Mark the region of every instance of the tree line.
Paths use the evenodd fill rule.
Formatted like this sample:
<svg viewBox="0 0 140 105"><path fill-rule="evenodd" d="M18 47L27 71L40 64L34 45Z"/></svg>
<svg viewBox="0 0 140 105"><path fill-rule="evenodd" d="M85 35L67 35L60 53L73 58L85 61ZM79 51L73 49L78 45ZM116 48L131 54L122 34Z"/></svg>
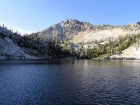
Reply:
<svg viewBox="0 0 140 105"><path fill-rule="evenodd" d="M137 42L140 38L140 34L134 35L128 35L124 37L119 37L118 39L108 38L108 40L106 40L106 43L101 43L104 41L97 41L97 40L90 42L84 43L80 42L80 43L76 45L66 39L67 40L61 40L57 39L55 40L49 39L44 41L44 40L39 37L39 35L35 35L34 37L28 36L22 36L17 33L10 34L9 36L2 32L0 32L0 35L3 40L6 37L8 37L11 39L21 47L28 50L33 54L36 56L41 57L47 59L49 58L54 59L62 59L66 57L75 57L81 59L100 58L107 57L105 56L110 56L116 53L120 53L127 48Z"/></svg>

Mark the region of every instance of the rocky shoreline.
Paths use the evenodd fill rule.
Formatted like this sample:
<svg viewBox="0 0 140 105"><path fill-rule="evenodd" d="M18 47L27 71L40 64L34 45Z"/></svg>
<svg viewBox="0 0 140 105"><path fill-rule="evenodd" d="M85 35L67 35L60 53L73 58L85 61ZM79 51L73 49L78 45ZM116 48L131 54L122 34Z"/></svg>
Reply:
<svg viewBox="0 0 140 105"><path fill-rule="evenodd" d="M131 57L127 58L128 57L124 57L116 58L118 57L114 58L116 57L113 58L109 58L109 60L140 60L140 58Z"/></svg>

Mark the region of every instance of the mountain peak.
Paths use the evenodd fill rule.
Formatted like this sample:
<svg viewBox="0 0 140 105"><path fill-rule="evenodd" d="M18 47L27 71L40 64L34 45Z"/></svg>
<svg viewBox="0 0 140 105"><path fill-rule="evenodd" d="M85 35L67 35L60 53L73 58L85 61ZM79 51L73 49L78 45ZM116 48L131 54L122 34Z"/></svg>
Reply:
<svg viewBox="0 0 140 105"><path fill-rule="evenodd" d="M68 24L72 25L77 24L81 24L81 22L75 19L66 19L61 22L61 23L65 25L69 25Z"/></svg>
<svg viewBox="0 0 140 105"><path fill-rule="evenodd" d="M113 25L107 24L97 25L93 25L90 23L81 21L74 19L66 19L62 21L61 22L54 25L45 30L38 33L38 34L43 40L50 39L58 39L63 40L68 39L75 43L81 42L83 41L87 42L88 41L97 40L105 40L109 37L115 36L113 37L116 38L123 35L133 34L140 33L140 22L132 23L134 24L124 25Z"/></svg>
<svg viewBox="0 0 140 105"><path fill-rule="evenodd" d="M140 22L136 22L132 24L131 25L131 26L133 29L138 28L140 28Z"/></svg>

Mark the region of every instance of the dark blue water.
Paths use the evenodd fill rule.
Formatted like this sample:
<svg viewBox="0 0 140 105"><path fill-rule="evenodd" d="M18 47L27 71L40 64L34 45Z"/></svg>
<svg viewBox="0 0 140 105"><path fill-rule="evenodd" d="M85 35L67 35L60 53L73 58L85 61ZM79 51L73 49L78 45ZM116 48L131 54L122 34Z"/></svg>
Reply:
<svg viewBox="0 0 140 105"><path fill-rule="evenodd" d="M94 60L55 60L51 61L0 61L0 105L55 105L62 105L60 104L69 105L77 105L81 104L86 105L106 104L121 105L119 104L131 105L140 104L140 61L116 61Z"/></svg>

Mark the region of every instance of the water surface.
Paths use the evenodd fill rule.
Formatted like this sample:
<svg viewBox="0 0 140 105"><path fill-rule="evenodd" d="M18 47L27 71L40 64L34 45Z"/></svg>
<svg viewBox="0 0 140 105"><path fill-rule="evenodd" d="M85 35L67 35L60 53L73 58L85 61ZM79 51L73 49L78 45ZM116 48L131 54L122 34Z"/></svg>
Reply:
<svg viewBox="0 0 140 105"><path fill-rule="evenodd" d="M140 61L121 61L99 60L59 60L41 61L0 61L0 105L47 105L54 105L52 104L58 105L62 104L73 105L77 105L81 104L86 105L95 104L93 105L100 104L113 104L118 105L123 104L127 105L132 104L140 104Z"/></svg>

